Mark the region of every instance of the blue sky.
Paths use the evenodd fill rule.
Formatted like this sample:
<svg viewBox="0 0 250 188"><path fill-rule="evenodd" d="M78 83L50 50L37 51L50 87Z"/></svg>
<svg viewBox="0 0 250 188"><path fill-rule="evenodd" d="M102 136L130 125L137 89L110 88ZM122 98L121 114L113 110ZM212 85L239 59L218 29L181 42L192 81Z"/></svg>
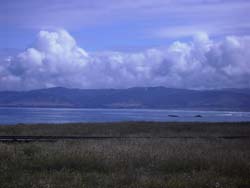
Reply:
<svg viewBox="0 0 250 188"><path fill-rule="evenodd" d="M63 28L70 32L75 38L80 46L92 51L103 50L136 50L156 46L166 45L176 40L188 40L196 32L202 31L207 33L212 37L219 37L227 35L244 35L249 34L250 28L250 24L249 20L250 14L250 0L140 0L136 1L132 0L75 0L71 1L59 0L2 0L0 8L0 48L17 48L24 49L35 39L35 35L42 29L48 29Z"/></svg>
<svg viewBox="0 0 250 188"><path fill-rule="evenodd" d="M140 86L161 86L179 88L204 89L233 88L250 88L250 0L244 0L99 0L0 0L0 90L26 90L59 86L74 88L124 88Z"/></svg>

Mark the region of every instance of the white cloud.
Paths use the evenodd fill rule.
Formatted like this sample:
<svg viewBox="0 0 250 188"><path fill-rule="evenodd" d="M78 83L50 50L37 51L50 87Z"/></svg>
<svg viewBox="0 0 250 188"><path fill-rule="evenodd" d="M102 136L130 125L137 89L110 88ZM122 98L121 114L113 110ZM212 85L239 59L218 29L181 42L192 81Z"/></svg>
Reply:
<svg viewBox="0 0 250 188"><path fill-rule="evenodd" d="M37 39L32 47L27 49L23 52L16 55L17 56L2 59L0 63L0 90L15 90L32 89L56 86L72 87L79 88L124 88L136 86L153 86L160 85L170 87L193 88L211 88L234 87L250 87L250 37L240 37L230 36L220 41L213 41L204 33L199 33L195 35L192 41L185 43L176 41L171 45L165 48L157 49L149 49L142 52L134 53L108 52L88 53L78 46L75 40L69 33L64 30L58 30L53 32L43 31L39 32Z"/></svg>

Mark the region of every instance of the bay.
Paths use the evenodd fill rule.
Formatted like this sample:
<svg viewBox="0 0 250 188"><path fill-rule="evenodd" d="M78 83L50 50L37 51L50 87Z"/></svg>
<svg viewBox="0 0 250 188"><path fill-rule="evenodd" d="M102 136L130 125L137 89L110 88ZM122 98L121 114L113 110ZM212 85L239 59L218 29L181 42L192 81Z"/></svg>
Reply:
<svg viewBox="0 0 250 188"><path fill-rule="evenodd" d="M144 109L98 109L66 108L22 108L4 107L0 107L0 125L13 125L22 123L25 124L48 123L67 123L90 122L112 122L135 121L148 121L171 122L243 122L250 121L250 112L241 112L219 111L203 111L181 110L166 110Z"/></svg>

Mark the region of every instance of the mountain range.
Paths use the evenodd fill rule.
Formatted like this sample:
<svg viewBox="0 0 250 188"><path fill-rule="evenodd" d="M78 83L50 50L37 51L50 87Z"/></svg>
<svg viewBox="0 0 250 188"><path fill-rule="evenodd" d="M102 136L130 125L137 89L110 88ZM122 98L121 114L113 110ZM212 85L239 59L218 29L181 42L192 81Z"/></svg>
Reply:
<svg viewBox="0 0 250 188"><path fill-rule="evenodd" d="M139 108L162 109L175 109L208 110L221 110L244 111L250 111L250 89L230 89L208 90L201 90L179 89L160 87L137 87L125 89L71 89L60 87L27 91L0 91L0 107L55 107L86 108Z"/></svg>

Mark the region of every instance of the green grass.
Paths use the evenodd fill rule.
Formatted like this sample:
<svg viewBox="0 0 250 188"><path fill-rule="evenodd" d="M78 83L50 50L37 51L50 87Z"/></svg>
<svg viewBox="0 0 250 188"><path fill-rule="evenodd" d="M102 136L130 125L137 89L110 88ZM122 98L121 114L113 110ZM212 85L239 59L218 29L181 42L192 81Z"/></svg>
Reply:
<svg viewBox="0 0 250 188"><path fill-rule="evenodd" d="M227 124L175 123L115 123L113 124L94 124L54 125L4 126L0 127L0 135L109 135L121 135L131 136L145 135L153 137L150 139L135 139L131 138L123 139L99 140L63 141L48 143L35 142L31 143L0 143L0 187L6 188L10 187L23 188L99 188L223 188L246 188L250 187L250 139L219 139L214 138L202 139L198 138L192 139L185 139L181 138L171 139L166 139L158 138L158 136L202 136L200 135L211 136L220 135L227 136L250 136L250 123Z"/></svg>

